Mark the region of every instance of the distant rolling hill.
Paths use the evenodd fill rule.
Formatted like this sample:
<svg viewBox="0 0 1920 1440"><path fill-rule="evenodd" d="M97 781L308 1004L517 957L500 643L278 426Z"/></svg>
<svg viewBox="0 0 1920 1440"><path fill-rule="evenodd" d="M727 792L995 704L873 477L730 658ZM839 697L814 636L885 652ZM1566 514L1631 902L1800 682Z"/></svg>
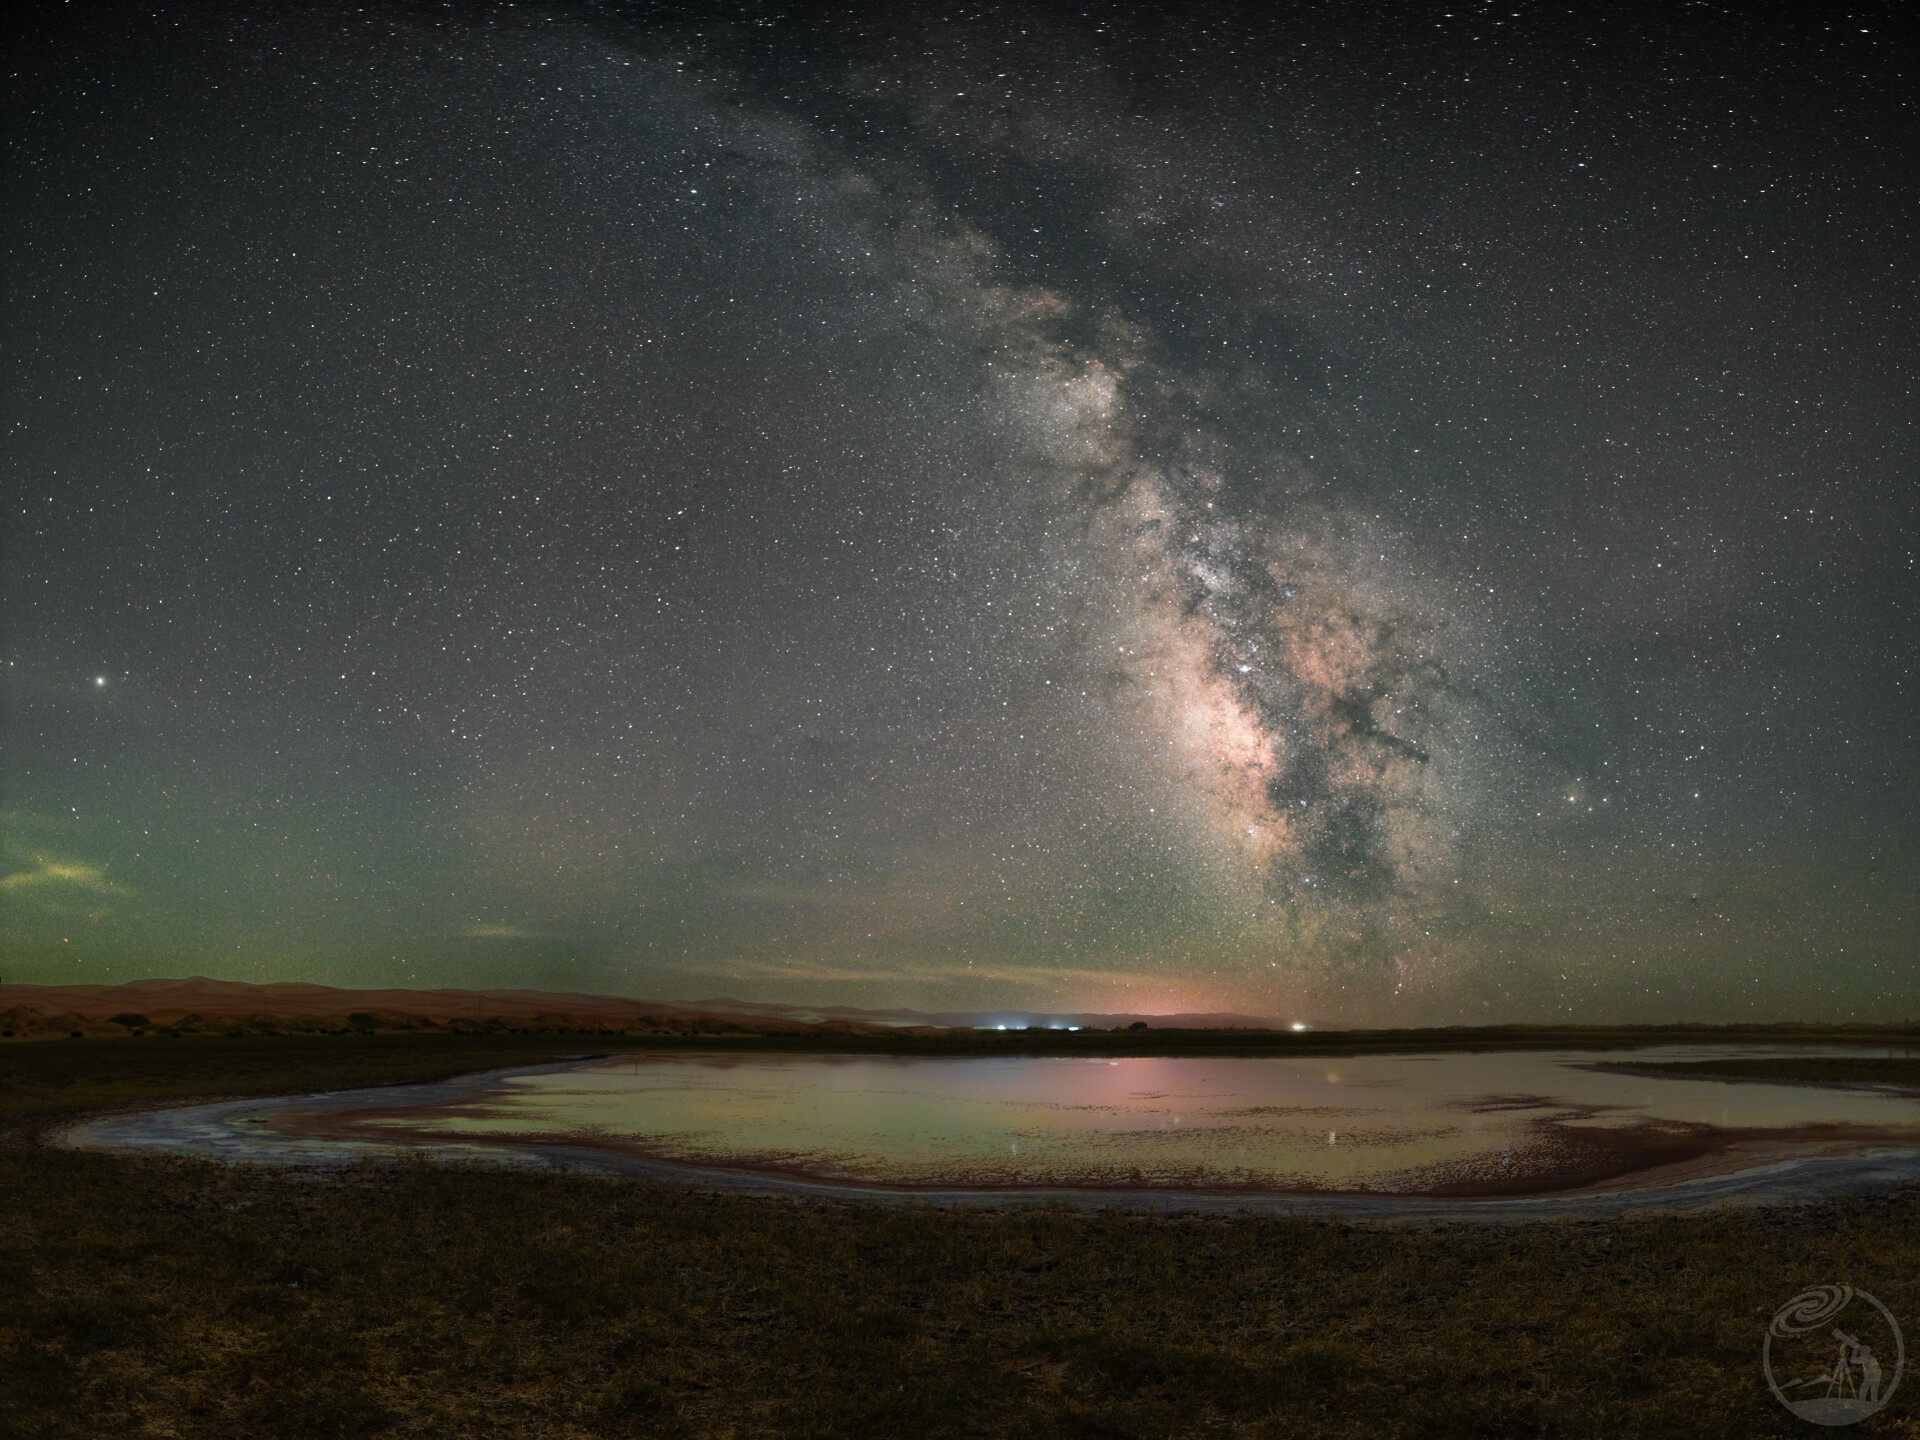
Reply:
<svg viewBox="0 0 1920 1440"><path fill-rule="evenodd" d="M1147 1015L1012 1011L930 1013L904 1009L871 1010L842 1006L806 1007L720 998L683 1002L536 990L390 989L356 990L293 982L258 984L193 977L134 981L112 986L0 984L0 1039L32 1039L72 1035L122 1035L149 1030L214 1031L238 1029L287 1031L464 1029L609 1030L650 1033L753 1031L763 1033L880 1033L927 1030L1025 1027L1111 1029L1143 1022L1154 1028L1211 1029L1279 1029L1276 1021L1236 1014Z"/></svg>

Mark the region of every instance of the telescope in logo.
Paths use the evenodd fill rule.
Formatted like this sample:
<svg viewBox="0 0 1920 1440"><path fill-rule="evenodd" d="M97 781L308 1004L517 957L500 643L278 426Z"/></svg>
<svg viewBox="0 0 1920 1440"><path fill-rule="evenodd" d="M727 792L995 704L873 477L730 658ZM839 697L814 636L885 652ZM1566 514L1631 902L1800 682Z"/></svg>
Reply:
<svg viewBox="0 0 1920 1440"><path fill-rule="evenodd" d="M1856 1423L1882 1408L1891 1398L1904 1370L1904 1340L1896 1320L1875 1297L1846 1285L1832 1285L1805 1292L1781 1307L1771 1319L1763 1349L1763 1364L1770 1389L1798 1417L1820 1425L1835 1426ZM1787 1374L1801 1370L1805 1377L1782 1382L1776 1379L1776 1360ZM1847 1330L1831 1323L1850 1310ZM1883 1363L1891 1356L1891 1377Z"/></svg>

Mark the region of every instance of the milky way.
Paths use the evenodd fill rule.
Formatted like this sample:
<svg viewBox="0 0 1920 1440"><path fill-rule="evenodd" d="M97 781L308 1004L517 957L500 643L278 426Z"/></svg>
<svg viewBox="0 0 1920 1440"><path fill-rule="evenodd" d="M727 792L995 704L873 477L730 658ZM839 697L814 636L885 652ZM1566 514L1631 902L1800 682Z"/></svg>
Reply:
<svg viewBox="0 0 1920 1440"><path fill-rule="evenodd" d="M1194 1009L1391 1021L1877 1015L1920 1009L1912 704L1916 594L1914 132L1907 59L1864 13L1849 31L1818 18L1390 12L1312 17L1050 12L492 11L219 6L48 19L28 35L11 150L4 913L10 979L185 973L959 1007Z"/></svg>

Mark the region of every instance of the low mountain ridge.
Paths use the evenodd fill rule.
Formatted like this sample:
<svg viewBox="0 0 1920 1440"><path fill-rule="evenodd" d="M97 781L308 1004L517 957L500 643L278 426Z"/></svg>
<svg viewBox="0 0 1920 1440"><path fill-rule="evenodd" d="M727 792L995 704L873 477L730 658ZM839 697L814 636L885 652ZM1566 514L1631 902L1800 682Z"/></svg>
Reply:
<svg viewBox="0 0 1920 1440"><path fill-rule="evenodd" d="M347 989L303 982L254 983L193 977L140 980L114 985L0 984L0 1039L31 1039L75 1035L122 1035L153 1030L331 1032L354 1030L508 1029L614 1031L649 1033L905 1033L959 1029L1111 1029L1143 1022L1157 1029L1279 1029L1277 1022L1238 1014L1149 1015L1011 1011L949 1012L792 1005L719 998L687 1002L521 989Z"/></svg>

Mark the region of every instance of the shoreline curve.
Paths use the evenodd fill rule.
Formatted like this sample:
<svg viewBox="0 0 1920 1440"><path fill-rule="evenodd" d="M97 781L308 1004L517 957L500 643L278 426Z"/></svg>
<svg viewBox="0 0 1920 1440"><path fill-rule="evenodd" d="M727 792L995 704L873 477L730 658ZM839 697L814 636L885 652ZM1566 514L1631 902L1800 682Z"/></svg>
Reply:
<svg viewBox="0 0 1920 1440"><path fill-rule="evenodd" d="M471 1100L505 1078L565 1071L593 1057L582 1056L555 1063L487 1071L448 1080L303 1095L252 1098L86 1118L69 1123L49 1138L70 1148L318 1170L338 1169L367 1161L392 1163L423 1156L435 1161L610 1176L728 1194L753 1194L840 1202L996 1209L1052 1205L1093 1212L1111 1207L1149 1213L1258 1214L1405 1224L1468 1222L1489 1224L1695 1214L1717 1209L1811 1203L1879 1193L1920 1181L1920 1148L1885 1147L1860 1154L1786 1158L1719 1173L1662 1180L1652 1171L1645 1183L1520 1196L1466 1197L1242 1190L1214 1191L1169 1188L981 1187L896 1187L857 1184L664 1160L582 1145L451 1140L429 1145L336 1140L253 1130L276 1113L297 1108L307 1114Z"/></svg>

